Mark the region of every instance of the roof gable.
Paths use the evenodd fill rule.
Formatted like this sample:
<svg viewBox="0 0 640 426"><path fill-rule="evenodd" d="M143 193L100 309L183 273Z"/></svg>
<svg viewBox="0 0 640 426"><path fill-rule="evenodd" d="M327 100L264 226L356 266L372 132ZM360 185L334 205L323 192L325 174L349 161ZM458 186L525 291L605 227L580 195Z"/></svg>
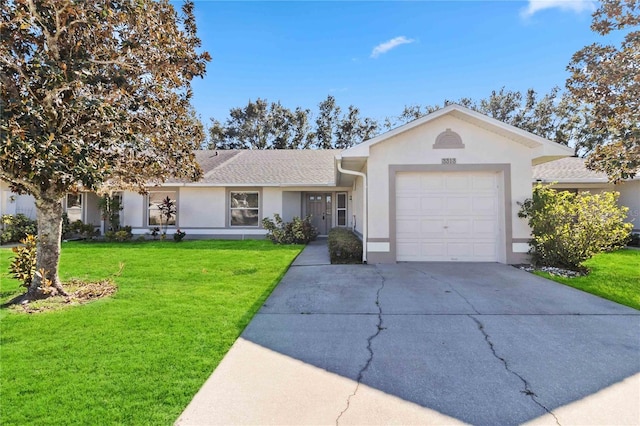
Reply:
<svg viewBox="0 0 640 426"><path fill-rule="evenodd" d="M443 108L361 143L342 152L341 157L368 157L370 147L383 142L417 127L422 126L446 115L450 115L502 136L532 149L536 149L541 152L533 157L542 158L546 156L552 159L572 155L573 151L569 148L495 119L454 103Z"/></svg>

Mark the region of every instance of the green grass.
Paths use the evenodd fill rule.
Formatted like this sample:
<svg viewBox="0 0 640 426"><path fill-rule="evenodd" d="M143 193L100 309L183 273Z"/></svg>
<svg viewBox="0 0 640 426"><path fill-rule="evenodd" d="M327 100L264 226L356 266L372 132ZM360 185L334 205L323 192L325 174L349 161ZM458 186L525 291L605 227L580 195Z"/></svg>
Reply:
<svg viewBox="0 0 640 426"><path fill-rule="evenodd" d="M20 314L4 309L0 312L0 423L4 425L17 424L171 424L187 405L271 292L302 247L298 246L278 246L266 241L187 241L177 244L172 242L118 243L64 243L61 258L61 279L99 280L118 272L120 261L125 264L122 274L114 280L119 288L115 296L88 304L47 313ZM12 251L0 248L0 299L5 302L18 292L18 283L10 278L7 271Z"/></svg>
<svg viewBox="0 0 640 426"><path fill-rule="evenodd" d="M628 249L609 253L602 253L583 263L592 271L587 276L572 278L566 278L555 276L542 272L536 272L536 274L552 280L599 296L630 307L640 310L640 251Z"/></svg>

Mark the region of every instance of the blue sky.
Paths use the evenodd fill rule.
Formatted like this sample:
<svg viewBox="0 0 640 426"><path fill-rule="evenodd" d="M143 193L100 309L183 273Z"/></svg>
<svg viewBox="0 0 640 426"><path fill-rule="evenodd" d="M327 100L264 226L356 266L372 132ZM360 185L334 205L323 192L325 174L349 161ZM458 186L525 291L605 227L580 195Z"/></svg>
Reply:
<svg viewBox="0 0 640 426"><path fill-rule="evenodd" d="M194 81L194 107L206 125L211 117L225 120L230 108L241 106L259 97L278 102L290 108L301 106L313 110L330 93L344 109L351 104L359 107L363 115L378 119L399 114L405 105L441 103L445 99L455 100L461 97L481 98L502 87L514 90L536 89L540 93L547 93L554 85L563 87L568 74L565 69L575 51L601 38L589 29L594 3L586 0L543 0L534 2L520 1L324 2L243 2L196 1L195 13L203 46L212 56L205 79Z"/></svg>

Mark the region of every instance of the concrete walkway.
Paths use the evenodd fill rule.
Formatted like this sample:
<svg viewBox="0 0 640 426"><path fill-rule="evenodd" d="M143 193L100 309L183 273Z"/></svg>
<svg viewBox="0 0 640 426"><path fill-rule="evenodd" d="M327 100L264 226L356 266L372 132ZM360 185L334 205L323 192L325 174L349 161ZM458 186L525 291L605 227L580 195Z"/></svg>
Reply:
<svg viewBox="0 0 640 426"><path fill-rule="evenodd" d="M319 238L309 243L293 262L292 266L309 266L330 265L331 263L327 243L327 238Z"/></svg>
<svg viewBox="0 0 640 426"><path fill-rule="evenodd" d="M178 425L305 425L444 424L511 425L522 424L569 425L640 425L640 312L552 282L506 265L459 263L409 263L390 265L332 265L292 267L178 420Z"/></svg>

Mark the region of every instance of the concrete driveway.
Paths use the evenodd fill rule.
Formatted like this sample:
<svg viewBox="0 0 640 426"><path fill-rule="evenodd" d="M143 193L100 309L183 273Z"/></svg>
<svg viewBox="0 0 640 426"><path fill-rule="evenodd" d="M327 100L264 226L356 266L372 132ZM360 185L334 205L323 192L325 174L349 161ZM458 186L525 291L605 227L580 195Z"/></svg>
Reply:
<svg viewBox="0 0 640 426"><path fill-rule="evenodd" d="M528 423L551 424L640 424L640 312L500 264L434 263L383 265L315 265L309 261L307 266L293 266L176 424L455 424L504 425Z"/></svg>

